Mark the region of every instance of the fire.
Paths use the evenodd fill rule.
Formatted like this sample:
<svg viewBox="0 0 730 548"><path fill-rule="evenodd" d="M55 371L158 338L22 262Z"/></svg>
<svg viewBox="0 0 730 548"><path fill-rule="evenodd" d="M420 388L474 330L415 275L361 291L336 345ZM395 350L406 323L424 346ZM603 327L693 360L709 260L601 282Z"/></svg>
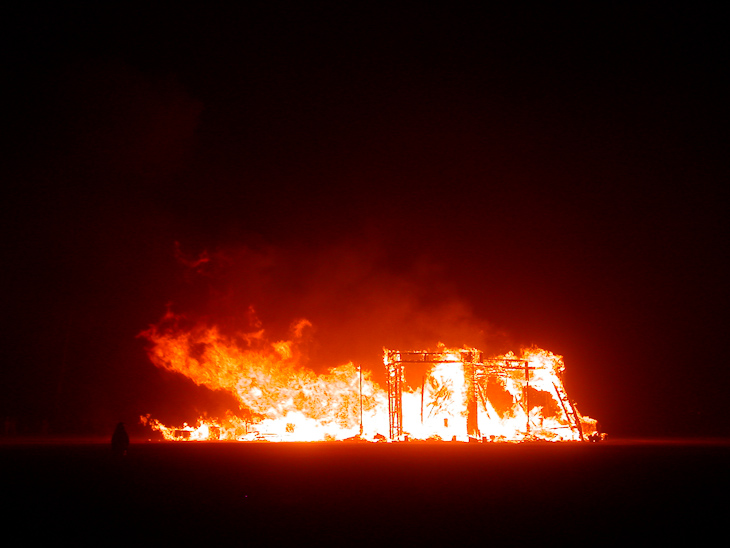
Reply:
<svg viewBox="0 0 730 548"><path fill-rule="evenodd" d="M537 439L554 441L596 439L596 421L580 415L565 393L562 381L564 366L562 357L541 349L524 349L519 356L512 353L490 359L474 348L452 349L439 345L436 351L396 351L384 349L383 357L387 375L387 390L372 381L372 374L351 362L318 374L302 364L302 333L310 324L304 319L292 326L290 340L269 342L262 330L230 336L213 326L182 327L181 317L169 313L162 322L141 334L151 343L147 353L156 366L185 375L199 385L233 394L239 405L239 410L215 419L200 417L195 426L170 427L147 415L140 419L167 440L316 441L355 439L373 441L397 440L514 441Z"/></svg>

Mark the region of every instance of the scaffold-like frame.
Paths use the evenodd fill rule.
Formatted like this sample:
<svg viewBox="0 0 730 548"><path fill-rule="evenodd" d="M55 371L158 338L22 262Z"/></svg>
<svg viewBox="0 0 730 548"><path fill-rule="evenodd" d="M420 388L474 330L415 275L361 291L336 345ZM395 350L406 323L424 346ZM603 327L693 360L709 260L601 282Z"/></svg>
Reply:
<svg viewBox="0 0 730 548"><path fill-rule="evenodd" d="M391 441L404 439L402 394L405 377L405 364L412 363L438 364L443 363L463 364L467 390L467 432L470 438L480 439L477 408L480 399L486 407L486 379L488 374L511 370L524 370L523 403L526 416L525 434L528 438L532 430L529 416L529 398L530 372L535 369L526 359L510 358L484 358L483 352L473 349L460 349L457 358L454 352L403 351L384 349L384 362L386 369L388 391L389 437ZM580 440L584 441L583 433L579 414L562 386L553 383L557 397L568 421L570 428L578 434Z"/></svg>

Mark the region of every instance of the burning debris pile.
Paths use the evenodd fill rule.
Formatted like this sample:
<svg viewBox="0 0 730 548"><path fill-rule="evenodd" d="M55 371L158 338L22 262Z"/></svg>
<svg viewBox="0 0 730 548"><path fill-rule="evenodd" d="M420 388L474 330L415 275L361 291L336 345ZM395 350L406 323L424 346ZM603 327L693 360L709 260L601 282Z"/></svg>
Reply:
<svg viewBox="0 0 730 548"><path fill-rule="evenodd" d="M353 439L372 441L440 440L457 441L521 441L535 439L554 441L599 439L595 420L581 416L565 392L562 381L563 358L541 349L523 350L519 357L511 353L490 359L474 348L450 349L440 345L435 352L383 350L387 388L383 389L372 380L372 374L351 362L331 369L325 374L317 374L301 364L300 339L309 322L302 320L293 326L291 340L268 343L262 330L230 337L214 327L181 328L178 316L169 313L161 323L141 334L150 341L149 357L156 366L185 375L199 385L233 394L239 404L239 410L215 419L200 417L195 426L170 427L147 415L140 419L167 440L322 441Z"/></svg>

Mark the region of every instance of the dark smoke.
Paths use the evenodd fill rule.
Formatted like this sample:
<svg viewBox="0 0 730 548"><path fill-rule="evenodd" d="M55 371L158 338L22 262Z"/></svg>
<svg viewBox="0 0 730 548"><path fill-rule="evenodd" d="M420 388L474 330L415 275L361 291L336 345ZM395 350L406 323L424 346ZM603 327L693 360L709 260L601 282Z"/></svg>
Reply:
<svg viewBox="0 0 730 548"><path fill-rule="evenodd" d="M249 332L263 326L272 341L287 338L291 324L303 317L313 324L308 365L318 372L353 360L381 376L383 347L409 349L433 348L439 343L457 347L468 345L496 354L509 350L507 336L476 315L467 302L448 281L439 265L425 254L413 260L392 255L383 241L344 238L336 242L323 243L318 249L305 250L280 246L231 246L186 253L182 244L179 248L181 268L186 270L187 286L172 304L173 310L231 332Z"/></svg>

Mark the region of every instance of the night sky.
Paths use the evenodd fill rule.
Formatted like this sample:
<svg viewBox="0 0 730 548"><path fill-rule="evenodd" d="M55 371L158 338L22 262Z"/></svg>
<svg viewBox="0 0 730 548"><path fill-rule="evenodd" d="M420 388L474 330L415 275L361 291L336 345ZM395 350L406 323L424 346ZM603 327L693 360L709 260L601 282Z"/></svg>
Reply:
<svg viewBox="0 0 730 548"><path fill-rule="evenodd" d="M467 344L495 354L533 344L565 356L567 393L612 436L727 436L728 318L727 19L703 6L517 8L499 10L426 7L417 2L343 8L335 3L266 2L263 6L189 11L175 6L18 8L5 14L5 133L3 247L5 281L0 389L0 414L16 418L18 433L39 433L45 420L51 433L110 433L118 420L132 425L143 412L175 420L222 409L233 401L154 367L145 354L146 341L138 336L168 310L233 331L250 329L253 313L277 341L299 317L310 319L309 366L318 371L355 359L382 381L382 346L405 349Z"/></svg>

